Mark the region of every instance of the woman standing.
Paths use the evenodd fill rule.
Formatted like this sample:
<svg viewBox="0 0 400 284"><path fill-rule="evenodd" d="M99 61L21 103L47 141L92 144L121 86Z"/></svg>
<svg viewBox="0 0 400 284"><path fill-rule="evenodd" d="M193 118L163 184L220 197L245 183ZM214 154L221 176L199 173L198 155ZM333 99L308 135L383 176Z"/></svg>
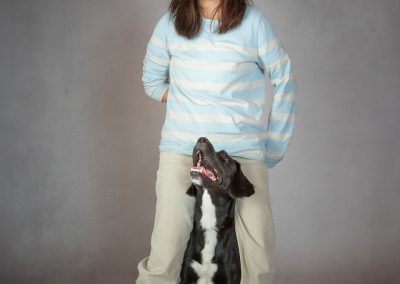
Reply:
<svg viewBox="0 0 400 284"><path fill-rule="evenodd" d="M224 150L242 165L242 170L255 187L255 194L248 198L236 200L235 223L240 255L243 284L265 284L272 283L275 270L273 255L275 244L275 235L268 188L268 170L282 160L293 132L296 108L295 98L297 87L293 74L290 59L267 17L248 0L172 0L168 12L163 15L156 25L148 45L143 68L143 83L146 94L154 99L167 104L166 117L161 134L159 167L157 173L156 191L157 201L154 228L152 233L150 254L138 264L139 276L136 283L157 284L177 283L184 253L193 223L194 199L185 194L190 184L189 170L192 165L192 150L199 136L206 136L213 144L216 151ZM265 72L273 84L273 101L269 115L265 112Z"/></svg>

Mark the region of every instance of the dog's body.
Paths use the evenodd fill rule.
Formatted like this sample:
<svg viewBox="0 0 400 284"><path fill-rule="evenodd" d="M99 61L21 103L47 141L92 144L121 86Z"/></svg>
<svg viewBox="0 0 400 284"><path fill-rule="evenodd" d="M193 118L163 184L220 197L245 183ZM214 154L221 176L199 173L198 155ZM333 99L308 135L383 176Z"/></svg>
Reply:
<svg viewBox="0 0 400 284"><path fill-rule="evenodd" d="M236 235L234 218L235 198L248 197L254 193L253 186L242 173L239 163L231 158L225 151L216 152L210 142L206 138L200 137L193 151L193 166L191 171L192 184L186 193L195 197L194 225L187 246L184 257L180 276L182 284L202 283L206 284L215 283L221 284L226 283L239 284L241 279L240 257Z"/></svg>

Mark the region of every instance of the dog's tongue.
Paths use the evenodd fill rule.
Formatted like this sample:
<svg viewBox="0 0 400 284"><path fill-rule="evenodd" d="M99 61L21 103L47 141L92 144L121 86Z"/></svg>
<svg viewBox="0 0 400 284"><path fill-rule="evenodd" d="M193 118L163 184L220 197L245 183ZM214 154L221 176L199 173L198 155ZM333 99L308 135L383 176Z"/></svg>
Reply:
<svg viewBox="0 0 400 284"><path fill-rule="evenodd" d="M204 167L201 166L199 167L192 166L191 168L191 172L198 172L203 174L210 178L215 178L215 177L212 171L208 170Z"/></svg>

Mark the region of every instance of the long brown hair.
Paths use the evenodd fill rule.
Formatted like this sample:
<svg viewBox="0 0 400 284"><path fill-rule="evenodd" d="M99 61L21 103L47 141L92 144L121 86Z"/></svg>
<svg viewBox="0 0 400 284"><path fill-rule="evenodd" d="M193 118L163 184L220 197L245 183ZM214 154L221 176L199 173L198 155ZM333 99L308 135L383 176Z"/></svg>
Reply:
<svg viewBox="0 0 400 284"><path fill-rule="evenodd" d="M198 0L171 0L169 7L169 9L175 17L175 29L178 34L189 39L194 38L199 33L201 26L201 20L202 18L199 5L198 4ZM217 29L215 30L220 34L225 33L237 27L241 22L244 16L246 8L246 5L253 5L252 0L221 0L215 11L213 18L214 19L216 13L220 10L221 12L221 18Z"/></svg>

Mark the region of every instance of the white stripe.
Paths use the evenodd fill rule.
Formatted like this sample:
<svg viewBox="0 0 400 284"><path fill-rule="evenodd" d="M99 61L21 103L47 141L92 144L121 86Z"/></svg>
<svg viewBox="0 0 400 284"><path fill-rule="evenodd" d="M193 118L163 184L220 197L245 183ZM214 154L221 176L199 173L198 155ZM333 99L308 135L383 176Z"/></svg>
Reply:
<svg viewBox="0 0 400 284"><path fill-rule="evenodd" d="M258 48L258 55L261 56L273 49L274 47L278 46L279 42L277 38L276 37L274 38L266 44Z"/></svg>
<svg viewBox="0 0 400 284"><path fill-rule="evenodd" d="M278 121L285 121L294 122L295 120L295 114L293 113L285 113L271 112L270 115L270 119Z"/></svg>
<svg viewBox="0 0 400 284"><path fill-rule="evenodd" d="M269 158L279 159L285 154L281 152L271 151L263 151L255 150L253 151L242 151L234 152L233 151L232 156L241 156L258 158L259 159L260 158L264 160L268 157Z"/></svg>
<svg viewBox="0 0 400 284"><path fill-rule="evenodd" d="M166 49L166 45L164 41L163 41L158 37L154 35L153 35L151 39L150 40L151 43L165 50Z"/></svg>
<svg viewBox="0 0 400 284"><path fill-rule="evenodd" d="M240 63L234 62L205 62L186 60L182 60L172 57L171 62L171 66L175 66L183 68L192 69L199 69L203 70L207 69L212 70L225 70L233 72L238 71L256 69L258 68L258 65L253 62L238 62Z"/></svg>
<svg viewBox="0 0 400 284"><path fill-rule="evenodd" d="M168 110L166 114L166 120L171 119L183 121L198 122L204 122L223 123L227 123L237 125L241 123L245 123L255 125L261 125L262 121L254 116L254 119L249 117L238 115L233 116L227 115L199 114L179 112Z"/></svg>
<svg viewBox="0 0 400 284"><path fill-rule="evenodd" d="M294 79L293 77L293 73L291 73L289 74L284 76L280 78L273 79L271 80L271 84L276 85L282 84L283 82L287 82Z"/></svg>
<svg viewBox="0 0 400 284"><path fill-rule="evenodd" d="M146 55L146 57L152 61L160 65L165 66L169 66L170 60L161 59L152 54L151 52L147 50Z"/></svg>
<svg viewBox="0 0 400 284"><path fill-rule="evenodd" d="M204 188L202 199L201 212L202 210L202 216L200 220L200 224L204 232L204 246L201 252L202 259L201 264L195 261L193 261L191 265L194 270L197 274L199 278L197 282L199 284L213 284L212 278L217 270L217 265L211 262L215 253L215 249L217 242L217 230L216 226L217 222L216 217L216 210L211 200L211 198L206 188Z"/></svg>
<svg viewBox="0 0 400 284"><path fill-rule="evenodd" d="M295 93L291 92L281 92L273 95L274 98L272 99L275 101L288 101L286 102L294 101L295 99Z"/></svg>
<svg viewBox="0 0 400 284"><path fill-rule="evenodd" d="M267 131L267 135L268 139L276 140L280 141L285 142L289 140L292 134L293 133L282 133Z"/></svg>
<svg viewBox="0 0 400 284"><path fill-rule="evenodd" d="M256 141L265 140L267 136L267 133L261 133L259 134L242 134L240 135L236 134L232 135L218 134L207 134L207 138L216 143L231 143L247 141ZM196 141L199 135L187 132L167 131L163 129L161 135L164 138L178 139L182 140L191 141Z"/></svg>
<svg viewBox="0 0 400 284"><path fill-rule="evenodd" d="M287 53L285 56L278 60L266 66L265 68L267 71L271 71L271 69L275 68L280 67L289 60L289 57Z"/></svg>
<svg viewBox="0 0 400 284"><path fill-rule="evenodd" d="M252 48L236 44L220 42L205 42L203 43L180 43L174 44L169 46L171 52L177 52L189 50L194 52L205 51L218 51L227 52L231 51L239 53L244 55L256 57L259 51L255 48Z"/></svg>
<svg viewBox="0 0 400 284"><path fill-rule="evenodd" d="M176 84L181 87L192 89L202 90L209 91L221 92L231 90L244 90L253 89L265 85L265 80L263 79L257 80L253 80L248 82L226 83L212 83L200 82L196 82L185 80L177 80L174 78L170 78L172 83Z"/></svg>
<svg viewBox="0 0 400 284"><path fill-rule="evenodd" d="M231 152L230 154L233 156L239 156L252 157L265 159L266 157L266 153L265 151L257 150L254 150L250 151L243 151Z"/></svg>
<svg viewBox="0 0 400 284"><path fill-rule="evenodd" d="M154 90L155 92L156 87L150 87L146 88L147 93L149 94L153 94Z"/></svg>
<svg viewBox="0 0 400 284"><path fill-rule="evenodd" d="M283 157L284 153L271 151L267 151L266 154L267 157L270 158L277 160L279 160Z"/></svg>
<svg viewBox="0 0 400 284"><path fill-rule="evenodd" d="M194 103L200 105L214 105L230 107L238 108L243 107L243 108L256 107L261 107L263 106L265 102L265 98L262 98L250 100L244 100L238 99L233 101L229 101L223 100L216 102L217 101L208 100L197 97L191 96L187 96L177 93L173 93L169 92L169 96L170 95L168 99L179 101L187 103Z"/></svg>

